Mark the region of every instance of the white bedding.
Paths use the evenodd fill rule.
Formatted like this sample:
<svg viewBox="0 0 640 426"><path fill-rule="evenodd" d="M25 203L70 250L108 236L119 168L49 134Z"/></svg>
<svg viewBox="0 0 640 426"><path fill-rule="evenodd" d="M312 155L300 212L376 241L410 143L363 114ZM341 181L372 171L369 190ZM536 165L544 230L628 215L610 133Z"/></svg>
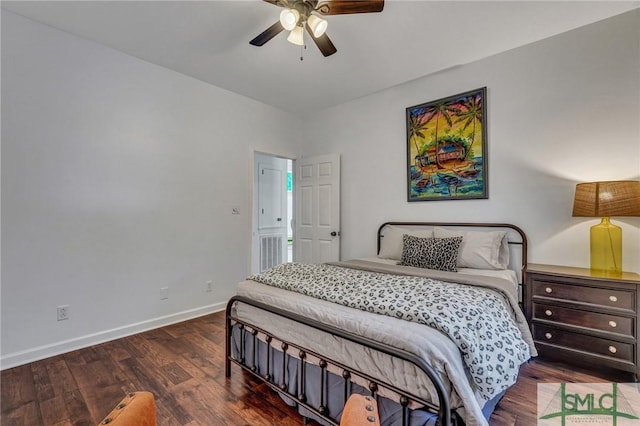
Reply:
<svg viewBox="0 0 640 426"><path fill-rule="evenodd" d="M518 278L516 272L510 269L498 270L482 269L462 268L458 268L457 272L462 274L473 275L479 275L504 279L512 283L515 289L517 289L519 285ZM367 257L359 259L361 260L391 265L397 265L399 264L398 260L375 257Z"/></svg>
<svg viewBox="0 0 640 426"><path fill-rule="evenodd" d="M468 425L487 425L481 410L484 400L472 389L460 352L454 343L440 332L423 325L339 305L248 280L238 284L238 294L269 305L301 314L305 316L410 352L430 361L430 365L442 374L444 383L450 395L451 403ZM333 359L404 389L411 389L421 398L437 402L436 393L428 378L413 365L347 342L343 340L240 303L236 312L238 317L257 325L279 337L289 340L318 353L330 354ZM396 261L389 262L376 258L376 263L396 265ZM519 321L523 320L521 312L513 314ZM442 276L447 276L454 273L437 272Z"/></svg>

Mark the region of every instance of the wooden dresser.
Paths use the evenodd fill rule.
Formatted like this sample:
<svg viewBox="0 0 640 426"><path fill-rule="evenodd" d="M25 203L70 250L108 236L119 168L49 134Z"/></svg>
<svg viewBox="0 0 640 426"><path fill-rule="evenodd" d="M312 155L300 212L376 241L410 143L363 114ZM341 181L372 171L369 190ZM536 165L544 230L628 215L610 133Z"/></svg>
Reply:
<svg viewBox="0 0 640 426"><path fill-rule="evenodd" d="M636 382L640 373L640 357L638 343L638 311L640 303L640 275L633 273L623 273L619 278L592 275L590 269L536 264L529 264L525 274L525 311L538 351L540 355L560 359L568 363L579 363L584 365L605 366L634 373Z"/></svg>

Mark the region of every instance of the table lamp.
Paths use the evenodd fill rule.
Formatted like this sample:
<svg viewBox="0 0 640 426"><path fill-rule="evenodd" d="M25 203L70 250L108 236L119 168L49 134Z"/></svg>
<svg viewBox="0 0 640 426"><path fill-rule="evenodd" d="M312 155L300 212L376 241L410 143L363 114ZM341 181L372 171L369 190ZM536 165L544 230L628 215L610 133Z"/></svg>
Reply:
<svg viewBox="0 0 640 426"><path fill-rule="evenodd" d="M590 228L590 265L592 272L605 275L622 275L622 229L609 221L611 216L640 216L640 181L604 181L577 184L575 193L572 217L601 217L601 223Z"/></svg>

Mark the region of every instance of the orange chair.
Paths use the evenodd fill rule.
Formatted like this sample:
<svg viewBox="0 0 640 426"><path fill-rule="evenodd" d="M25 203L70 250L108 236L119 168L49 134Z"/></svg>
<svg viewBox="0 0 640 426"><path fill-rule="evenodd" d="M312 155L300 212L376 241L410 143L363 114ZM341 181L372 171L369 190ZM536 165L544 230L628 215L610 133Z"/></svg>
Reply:
<svg viewBox="0 0 640 426"><path fill-rule="evenodd" d="M356 394L352 394L348 399L345 405L341 419L340 426L380 426L377 403L373 397Z"/></svg>
<svg viewBox="0 0 640 426"><path fill-rule="evenodd" d="M156 407L154 397L152 393L144 391L130 393L124 397L116 407L100 422L98 426L104 425L117 426L157 426L156 419Z"/></svg>

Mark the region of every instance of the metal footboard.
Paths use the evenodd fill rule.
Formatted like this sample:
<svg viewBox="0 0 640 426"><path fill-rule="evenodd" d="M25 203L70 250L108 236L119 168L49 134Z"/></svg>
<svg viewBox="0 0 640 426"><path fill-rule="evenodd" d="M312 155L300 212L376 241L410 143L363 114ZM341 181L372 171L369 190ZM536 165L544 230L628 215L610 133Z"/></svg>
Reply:
<svg viewBox="0 0 640 426"><path fill-rule="evenodd" d="M230 378L232 362L262 381L271 388L285 395L299 405L335 426L339 426L339 419L330 413L327 406L329 388L327 377L330 368L334 371L340 371L344 384L342 389L344 404L351 393L352 381L356 376L366 382L372 396L376 398L381 387L400 396L398 401L402 408L402 424L408 426L410 414L409 402L415 403L427 410L437 414L437 424L444 426L459 424L459 417L451 409L448 394L438 374L422 359L411 353L337 328L311 319L240 296L234 296L229 301L226 308L225 375ZM392 384L382 382L364 372L355 371L351 368L330 358L327 354L316 353L295 343L284 340L262 329L256 325L245 322L232 316L232 308L237 302L246 304L369 348L410 363L423 371L432 382L438 398L437 404L423 399L406 390L400 389ZM312 406L307 399L305 388L306 384L305 377L310 358L315 359L320 370L320 405ZM300 361L297 377L298 391L295 395L289 392L286 380L286 365L288 353ZM261 371L257 368L256 347L258 340L266 341L266 371ZM270 367L274 349L282 352L282 369L280 377L275 377ZM239 357L232 357L232 337L234 325L241 332ZM246 358L245 337L249 337L253 343L250 363ZM279 347L273 346L279 342Z"/></svg>

